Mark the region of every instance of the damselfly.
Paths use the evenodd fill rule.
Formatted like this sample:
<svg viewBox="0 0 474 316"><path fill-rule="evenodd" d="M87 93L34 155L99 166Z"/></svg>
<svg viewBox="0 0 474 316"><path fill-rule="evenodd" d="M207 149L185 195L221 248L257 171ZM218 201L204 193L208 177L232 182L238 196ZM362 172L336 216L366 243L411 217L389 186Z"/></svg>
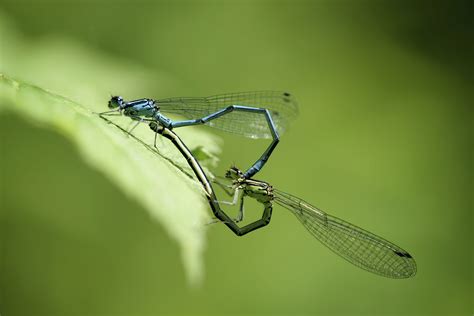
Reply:
<svg viewBox="0 0 474 316"><path fill-rule="evenodd" d="M155 122L150 123L152 129L172 142L180 152L185 159L199 181L203 188L213 213L216 218L227 225L235 234L239 236L243 235L243 232L237 224L221 209L216 197L215 192L210 181L209 180L198 161L179 136L169 129L159 125ZM113 122L102 116L99 116L108 123L112 124L133 137L142 145L146 147L147 149L152 150L150 146L145 142L131 134ZM255 227L254 229L248 230L245 233L249 232L260 227Z"/></svg>
<svg viewBox="0 0 474 316"><path fill-rule="evenodd" d="M272 138L272 142L257 161L244 173L245 178L249 178L258 172L265 164L279 141L280 135L288 128L289 122L297 115L298 109L295 99L288 92L264 91L233 93L204 97L183 97L155 100L146 98L127 102L120 96L113 96L108 103L110 111L100 113L104 115L123 114L138 122L153 122L149 125L155 132L162 127L170 129L187 126L205 124L232 133L251 138ZM162 113L176 114L187 118L187 120L173 121ZM156 146L156 133L155 135L155 148Z"/></svg>
<svg viewBox="0 0 474 316"><path fill-rule="evenodd" d="M242 220L244 215L243 201L246 196L255 199L265 207L262 218L240 229L244 234L246 227L261 227L267 225L270 221L272 213L273 202L291 211L312 235L331 250L356 266L376 274L392 278L407 278L416 275L416 263L412 256L406 251L392 243L376 235L343 220L328 214L306 202L296 197L273 188L270 184L258 180L245 178L243 173L233 166L226 174L226 178L232 180L232 185L226 185L221 181L215 180L230 195L234 195L234 199L230 204L236 204L240 199L240 207L239 214L235 222Z"/></svg>

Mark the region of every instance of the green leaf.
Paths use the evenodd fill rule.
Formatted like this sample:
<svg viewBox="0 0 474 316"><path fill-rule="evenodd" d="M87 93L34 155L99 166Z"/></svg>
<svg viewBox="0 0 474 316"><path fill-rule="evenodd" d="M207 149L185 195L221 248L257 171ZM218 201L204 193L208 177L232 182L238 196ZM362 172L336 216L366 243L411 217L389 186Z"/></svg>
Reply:
<svg viewBox="0 0 474 316"><path fill-rule="evenodd" d="M160 140L159 152L154 151L113 125L108 123L88 107L74 102L64 97L49 92L36 86L14 80L0 73L0 114L4 111L13 112L37 125L57 131L77 146L78 151L86 162L109 178L128 196L138 201L165 229L181 246L183 263L189 279L192 283L198 283L202 277L202 254L205 243L205 223L210 220L208 205L201 185L191 177L184 160L169 158L175 150L172 144L166 140ZM197 141L209 144L213 144L213 139L200 131L193 133L194 139L188 134L193 143ZM153 133L145 127L138 131L139 135L152 137Z"/></svg>

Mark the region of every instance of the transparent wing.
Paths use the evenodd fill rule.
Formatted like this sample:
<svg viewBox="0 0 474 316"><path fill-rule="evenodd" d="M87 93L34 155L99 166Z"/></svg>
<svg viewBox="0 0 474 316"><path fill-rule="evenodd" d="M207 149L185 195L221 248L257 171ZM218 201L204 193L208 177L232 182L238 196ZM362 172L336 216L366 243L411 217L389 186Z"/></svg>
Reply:
<svg viewBox="0 0 474 316"><path fill-rule="evenodd" d="M307 229L312 235L333 251L355 265L369 271L386 277L397 278L407 278L415 275L416 271L416 263L410 254L404 250L390 242L343 220L325 213L317 208L296 197L275 189L275 202L291 211Z"/></svg>
<svg viewBox="0 0 474 316"><path fill-rule="evenodd" d="M196 119L204 117L232 105L238 105L251 107L264 108L269 110L275 125L279 134L284 133L287 129L290 121L296 117L298 112L298 107L296 101L293 96L286 92L268 91L256 91L254 92L247 92L233 93L204 97L181 97L157 100L158 105L164 113L178 114L188 119ZM268 124L264 115L250 112L235 111L230 113L209 122L208 125L228 132L237 134L252 138L270 138L272 137Z"/></svg>

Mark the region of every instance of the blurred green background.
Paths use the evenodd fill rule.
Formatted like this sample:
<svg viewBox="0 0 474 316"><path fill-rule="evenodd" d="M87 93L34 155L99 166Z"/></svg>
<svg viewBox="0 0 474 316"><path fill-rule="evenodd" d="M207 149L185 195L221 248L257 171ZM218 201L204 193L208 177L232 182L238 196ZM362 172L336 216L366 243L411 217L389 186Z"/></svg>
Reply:
<svg viewBox="0 0 474 316"><path fill-rule="evenodd" d="M315 241L289 212L276 206L270 226L238 239L223 224L210 228L205 256L206 276L201 288L188 287L177 245L137 203L127 199L113 184L83 162L72 145L59 135L31 124L13 114L0 115L1 142L0 315L181 315L465 315L472 314L472 131L473 38L472 3L466 2L325 1L311 2L289 1L166 2L101 0L97 1L3 1L0 5L0 71L80 101L88 100L85 94L98 95L106 101L109 92L134 97L204 96L225 92L268 89L292 91L300 103L300 114L262 172L257 177L347 220L395 242L412 253L418 263L418 275L408 280L389 280L353 267ZM216 172L221 174L230 164L249 165L266 145L261 142L221 134L223 154Z"/></svg>

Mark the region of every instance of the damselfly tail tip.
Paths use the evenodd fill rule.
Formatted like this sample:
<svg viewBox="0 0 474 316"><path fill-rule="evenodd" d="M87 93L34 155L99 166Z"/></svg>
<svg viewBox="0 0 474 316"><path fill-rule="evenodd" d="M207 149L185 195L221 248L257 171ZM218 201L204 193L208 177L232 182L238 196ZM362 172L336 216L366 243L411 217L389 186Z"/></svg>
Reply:
<svg viewBox="0 0 474 316"><path fill-rule="evenodd" d="M233 164L227 171L225 176L226 178L236 180L243 177L243 174L241 170L239 169L234 165Z"/></svg>

